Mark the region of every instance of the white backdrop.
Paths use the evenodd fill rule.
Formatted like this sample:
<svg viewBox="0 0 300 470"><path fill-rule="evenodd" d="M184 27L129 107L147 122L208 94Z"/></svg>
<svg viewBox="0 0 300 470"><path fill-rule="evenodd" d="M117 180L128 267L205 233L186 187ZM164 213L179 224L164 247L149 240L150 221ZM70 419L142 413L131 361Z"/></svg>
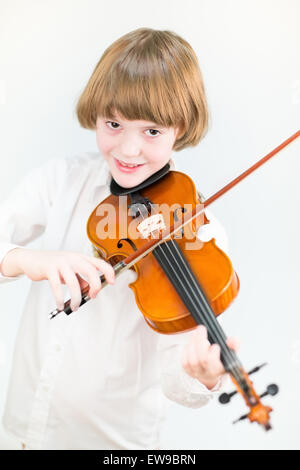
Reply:
<svg viewBox="0 0 300 470"><path fill-rule="evenodd" d="M197 53L205 81L211 117L209 133L197 148L184 150L174 155L178 169L189 174L206 198L300 128L300 0L180 0L142 2L138 0L109 2L98 0L0 0L0 152L1 158L0 201L27 171L53 157L71 156L82 151L97 151L94 132L80 129L74 113L76 101L105 48L123 34L139 27L173 30L188 40ZM228 336L235 335L243 341L238 354L247 370L267 360L268 365L252 377L257 391L261 394L269 383L277 382L281 393L275 397L267 397L262 400L274 408L272 415L273 430L267 433L258 426L245 421L232 425L232 421L246 412L242 397L237 397L228 405L223 407L215 400L205 407L195 410L173 404L170 410L161 435L163 448L186 449L299 449L300 389L299 248L299 170L300 138L216 203L212 209L228 231L231 258L241 282L241 290L233 305L219 318ZM11 364L14 341L23 305L30 281L25 279L1 286L0 347L0 409L2 413ZM0 428L0 449L16 449L16 442ZM29 246L38 246L38 241Z"/></svg>

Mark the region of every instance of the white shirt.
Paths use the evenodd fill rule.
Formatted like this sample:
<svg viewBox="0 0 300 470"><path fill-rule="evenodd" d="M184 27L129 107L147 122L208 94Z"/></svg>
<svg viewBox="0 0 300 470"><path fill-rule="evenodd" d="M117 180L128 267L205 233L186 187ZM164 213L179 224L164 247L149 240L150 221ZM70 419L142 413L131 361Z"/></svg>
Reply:
<svg viewBox="0 0 300 470"><path fill-rule="evenodd" d="M222 390L229 376L225 374L212 391L196 380L190 377L181 366L181 352L191 333L171 335L158 334L147 325L135 302L133 291L127 285L136 278L135 272L129 270L119 276L114 285L106 287L93 299L68 316L62 313L52 320L48 320L48 313L57 307L48 281L32 282L18 329L3 421L4 428L31 449L154 449L160 447L160 431L170 400L188 407L198 408L209 402L218 391ZM40 249L77 251L92 255L91 244L86 234L86 222L93 209L110 194L109 185L111 177L108 165L99 153L85 153L74 157L62 159L54 158L28 174L0 207L0 263L7 252L18 246L23 246L42 235ZM226 250L226 236L221 225L210 215L210 228L220 247ZM0 275L0 282L16 281L20 276L11 278ZM71 296L65 289L65 301Z"/></svg>

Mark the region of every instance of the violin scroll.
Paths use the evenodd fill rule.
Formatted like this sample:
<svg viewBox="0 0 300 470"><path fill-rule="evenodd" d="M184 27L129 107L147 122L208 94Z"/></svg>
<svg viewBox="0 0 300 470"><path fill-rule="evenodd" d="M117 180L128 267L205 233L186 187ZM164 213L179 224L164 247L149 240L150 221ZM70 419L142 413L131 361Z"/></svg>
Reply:
<svg viewBox="0 0 300 470"><path fill-rule="evenodd" d="M251 370L248 374L244 371L244 376L242 382L247 385L242 387L236 381L233 376L231 377L237 388L238 389L230 393L222 393L219 397L219 401L221 404L225 404L229 402L232 397L238 392L242 395L250 409L250 412L233 421L233 424L244 419L248 418L250 422L256 422L261 425L266 429L264 430L270 430L272 427L269 420L270 411L274 411L271 407L263 405L259 399L267 395L271 395L273 396L277 394L280 388L275 384L270 384L267 388L265 392L258 396L252 386L252 383L249 378L249 375L257 371L261 368L267 364L263 363L262 365L258 366Z"/></svg>

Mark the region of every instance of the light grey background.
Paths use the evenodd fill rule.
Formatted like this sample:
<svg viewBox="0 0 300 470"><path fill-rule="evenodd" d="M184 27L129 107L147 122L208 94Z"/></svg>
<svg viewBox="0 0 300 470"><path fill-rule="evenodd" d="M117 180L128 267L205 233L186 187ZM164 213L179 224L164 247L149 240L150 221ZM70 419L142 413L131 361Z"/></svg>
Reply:
<svg viewBox="0 0 300 470"><path fill-rule="evenodd" d="M182 0L141 2L137 0L120 1L72 0L0 0L0 152L1 158L0 201L28 170L46 162L49 158L71 156L80 151L97 151L94 132L80 129L74 113L75 103L105 48L122 35L141 26L173 30L188 40L197 53L203 73L211 115L210 131L198 147L174 154L178 169L190 174L205 197L209 196L300 128L300 0ZM227 230L230 244L231 258L241 282L241 290L233 305L219 318L227 334L237 336L243 341L238 354L247 370L267 360L268 365L252 377L257 391L261 394L269 383L277 382L281 393L275 397L265 397L263 402L274 407L272 415L273 430L267 433L257 425L244 421L232 426L232 421L247 411L240 395L224 408L215 400L205 407L195 410L172 404L162 432L163 448L186 449L299 449L300 390L299 249L299 163L300 143L300 138L216 203L212 209ZM0 412L3 408L18 323L30 281L24 280L1 286L0 345ZM1 429L0 433L1 449L14 449L18 444Z"/></svg>

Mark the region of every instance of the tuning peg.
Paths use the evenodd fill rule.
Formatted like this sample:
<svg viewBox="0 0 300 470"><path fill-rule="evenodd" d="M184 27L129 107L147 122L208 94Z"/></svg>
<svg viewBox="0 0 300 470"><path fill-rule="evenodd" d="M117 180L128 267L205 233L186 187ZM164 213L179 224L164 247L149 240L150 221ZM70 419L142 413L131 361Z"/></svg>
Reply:
<svg viewBox="0 0 300 470"><path fill-rule="evenodd" d="M225 392L220 395L218 399L221 404L225 404L229 402L232 396L234 396L237 392L238 391L234 391L230 393L227 393ZM268 364L266 362L252 369L248 372L248 375L250 375L256 372L266 365ZM272 393L268 393L266 394L270 394ZM275 385L274 383L273 385Z"/></svg>
<svg viewBox="0 0 300 470"><path fill-rule="evenodd" d="M221 404L225 404L229 402L232 396L236 394L237 392L238 391L234 391L230 393L227 393L225 392L220 395L218 399Z"/></svg>
<svg viewBox="0 0 300 470"><path fill-rule="evenodd" d="M257 366L248 372L248 375L250 375L256 372L266 365L267 365L267 362L266 362L262 364L258 366Z"/></svg>
<svg viewBox="0 0 300 470"><path fill-rule="evenodd" d="M273 396L277 394L279 390L279 387L275 384L270 384L267 388L267 389L264 393L260 395L260 398L265 397L263 396L269 395Z"/></svg>

